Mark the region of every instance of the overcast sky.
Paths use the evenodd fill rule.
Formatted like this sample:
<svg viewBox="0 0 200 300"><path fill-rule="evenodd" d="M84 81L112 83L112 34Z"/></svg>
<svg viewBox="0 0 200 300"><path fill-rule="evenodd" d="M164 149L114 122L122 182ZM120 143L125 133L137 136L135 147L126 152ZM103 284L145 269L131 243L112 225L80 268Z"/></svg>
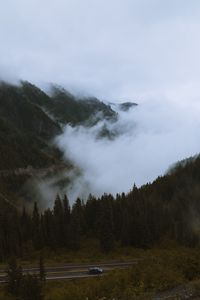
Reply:
<svg viewBox="0 0 200 300"><path fill-rule="evenodd" d="M134 99L139 102L148 95L154 96L154 94L165 96L169 93L185 95L183 88L197 98L200 94L198 86L200 75L200 0L77 0L7 0L1 2L0 15L0 78L12 80L19 78L26 79L36 83L55 82L69 88L86 92L108 100Z"/></svg>

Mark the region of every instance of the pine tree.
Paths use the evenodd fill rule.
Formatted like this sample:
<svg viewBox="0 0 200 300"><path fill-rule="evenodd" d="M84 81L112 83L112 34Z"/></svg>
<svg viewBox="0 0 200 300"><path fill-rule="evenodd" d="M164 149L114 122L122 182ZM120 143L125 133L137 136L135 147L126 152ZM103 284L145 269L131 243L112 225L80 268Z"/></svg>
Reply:
<svg viewBox="0 0 200 300"><path fill-rule="evenodd" d="M26 275L24 275L21 283L20 296L20 300L40 300L44 299L44 297L42 293L42 286L40 281L37 277L36 275L28 274Z"/></svg>
<svg viewBox="0 0 200 300"><path fill-rule="evenodd" d="M54 228L56 241L57 247L60 247L64 246L64 211L62 202L59 195L57 195L56 199L55 199L53 211L54 219Z"/></svg>
<svg viewBox="0 0 200 300"><path fill-rule="evenodd" d="M20 293L20 289L22 280L22 269L21 267L17 265L16 258L14 257L12 257L9 262L7 273L8 282L7 285L7 289L9 293L17 297L18 297Z"/></svg>
<svg viewBox="0 0 200 300"><path fill-rule="evenodd" d="M100 211L100 206L99 202L94 196L90 195L89 196L85 206L85 213L84 215L86 227L86 232L87 236L91 237L99 235L98 234L98 222Z"/></svg>
<svg viewBox="0 0 200 300"><path fill-rule="evenodd" d="M80 226L80 221L78 217L79 216L74 213L72 213L71 217L69 235L69 244L70 248L74 250L78 250L80 247L80 238L81 236L80 231L81 233Z"/></svg>
<svg viewBox="0 0 200 300"><path fill-rule="evenodd" d="M101 248L104 252L108 252L112 250L114 246L114 231L113 216L112 205L113 197L110 195L104 195L101 201L102 201L101 205L102 205L101 215L99 225L100 230L99 231L100 244Z"/></svg>
<svg viewBox="0 0 200 300"><path fill-rule="evenodd" d="M26 242L31 239L31 223L30 218L26 211L26 208L23 206L22 214L20 218L20 228L22 240L24 242Z"/></svg>
<svg viewBox="0 0 200 300"><path fill-rule="evenodd" d="M123 246L129 246L130 244L131 239L130 232L130 225L129 214L127 209L126 207L123 211L123 215L121 225L121 242Z"/></svg>
<svg viewBox="0 0 200 300"><path fill-rule="evenodd" d="M32 235L34 248L37 250L41 249L42 242L41 239L41 229L40 216L37 204L37 202L34 202L34 206L32 216Z"/></svg>
<svg viewBox="0 0 200 300"><path fill-rule="evenodd" d="M50 249L55 249L56 247L56 236L54 223L54 219L53 212L49 209L48 209L44 212L42 222L42 233L44 241L45 246L52 248Z"/></svg>
<svg viewBox="0 0 200 300"><path fill-rule="evenodd" d="M66 194L65 193L63 200L63 207L64 213L63 218L64 218L63 222L64 224L64 235L63 240L64 238L64 244L65 246L69 246L69 237L70 225L71 211L69 203L69 201Z"/></svg>

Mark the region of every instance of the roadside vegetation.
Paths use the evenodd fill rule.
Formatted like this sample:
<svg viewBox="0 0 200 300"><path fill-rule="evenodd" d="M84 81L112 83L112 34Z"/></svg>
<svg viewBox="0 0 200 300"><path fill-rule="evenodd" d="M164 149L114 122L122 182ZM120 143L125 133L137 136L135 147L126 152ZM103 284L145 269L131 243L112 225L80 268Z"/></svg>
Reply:
<svg viewBox="0 0 200 300"><path fill-rule="evenodd" d="M155 295L172 289L178 286L183 287L187 286L193 295L200 295L200 262L199 249L191 249L180 247L176 247L172 249L160 248L164 245L160 245L157 249L147 250L143 259L138 260L137 264L130 268L122 270L115 270L102 276L95 278L49 282L40 282L40 275L37 279L33 274L23 278L21 282L23 288L24 281L29 287L28 296L31 289L39 292L32 292L32 298L23 298L25 294L21 294L18 288L19 295L17 297L9 290L8 286L1 286L0 291L0 300L12 300L17 299L22 300L26 299L41 300L70 300L74 299L79 300L114 300L133 300L131 299L141 300L156 299ZM172 294L171 299L185 299Z"/></svg>
<svg viewBox="0 0 200 300"><path fill-rule="evenodd" d="M160 248L145 251L144 259L138 260L137 264L128 269L122 270L116 270L103 276L97 278L85 279L77 281L73 281L48 283L45 288L45 300L52 300L56 299L61 300L81 299L96 300L102 299L107 300L115 299L116 300L130 300L135 299L142 300L153 299L155 295L178 286L184 286L193 282L195 282L195 287L192 287L193 291L195 290L195 294L198 294L200 290L200 283L197 281L200 280L200 262L199 249L191 249L179 247L176 247L172 249L163 249L161 245Z"/></svg>

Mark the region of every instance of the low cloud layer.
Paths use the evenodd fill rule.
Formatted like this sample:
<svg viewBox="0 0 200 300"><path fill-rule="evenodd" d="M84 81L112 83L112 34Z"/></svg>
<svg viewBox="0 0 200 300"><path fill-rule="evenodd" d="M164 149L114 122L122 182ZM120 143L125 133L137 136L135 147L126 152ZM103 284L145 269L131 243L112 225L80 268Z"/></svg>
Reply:
<svg viewBox="0 0 200 300"><path fill-rule="evenodd" d="M109 193L126 192L130 190L135 182L139 186L153 180L159 175L163 175L170 166L177 161L199 153L200 147L200 103L196 101L185 102L183 97L182 101L157 100L145 101L137 107L132 108L129 112L120 112L118 122L113 124L107 123L107 127L111 130L119 129L122 134L112 141L105 139L96 139L101 123L92 128L86 128L82 127L74 128L66 126L64 134L58 137L57 142L59 146L64 152L66 158L70 158L80 169L83 173L70 185L69 196L74 200L77 196L86 197L90 193L97 195L101 195L105 192Z"/></svg>
<svg viewBox="0 0 200 300"><path fill-rule="evenodd" d="M165 1L155 0L59 0L16 0L18 1L9 0L1 2L0 19L0 35L1 39L0 56L0 78L8 80L23 79L42 84L42 82L55 82L73 90L78 89L107 100L126 99L137 101L143 92L148 92L157 89L167 89L180 84L197 83L200 79L200 62L199 58L200 48L199 36L200 30L200 4L199 0L188 1L184 0L169 0Z"/></svg>

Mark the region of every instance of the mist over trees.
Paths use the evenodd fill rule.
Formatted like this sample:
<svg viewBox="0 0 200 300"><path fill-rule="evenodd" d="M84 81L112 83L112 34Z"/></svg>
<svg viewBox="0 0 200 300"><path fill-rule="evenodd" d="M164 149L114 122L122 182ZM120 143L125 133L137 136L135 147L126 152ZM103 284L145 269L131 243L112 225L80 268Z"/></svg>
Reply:
<svg viewBox="0 0 200 300"><path fill-rule="evenodd" d="M86 202L78 197L71 207L67 195L62 196L57 195L52 208L41 210L39 205L41 199L38 198L31 210L26 201L23 209L16 208L14 204L17 192L26 180L26 176L14 176L2 177L0 182L2 192L9 200L1 195L0 200L0 260L4 261L13 255L21 256L34 250L38 251L46 248L54 250L61 248L77 251L81 246L81 242L86 239L98 239L100 249L105 252L109 252L118 245L142 248L149 248L166 238L173 240L180 244L193 247L199 244L199 229L200 209L199 200L200 192L199 188L200 176L200 156L178 165L166 175L157 179L151 184L146 184L139 188L135 184L130 192L114 195L106 193L99 197L90 195ZM40 161L44 163L43 154L51 160L47 164L51 162L61 162L60 154L47 147L45 152L43 147L48 144L49 138L60 132L61 128L59 124L63 122L71 122L75 125L79 119L82 123L97 111L101 111L105 118L116 119L116 114L109 105L105 105L96 99L86 99L83 103L64 90L54 88L51 97L36 87L28 83L22 83L19 87L2 84L0 88L0 122L7 124L11 129L6 136L4 126L2 130L5 139L0 147L5 154L2 164L6 166L6 159L12 156L12 148L9 141L11 137L11 131L17 139L14 145L14 152L25 155L27 148L24 143L18 143L18 136L15 131L22 137L37 141L37 148L40 158L36 167L40 167ZM28 160L19 158L17 164L9 165L8 169L20 166L27 165ZM54 122L43 110L45 109L54 116ZM42 120L41 126L35 128L34 125L37 120ZM3 145L7 142L8 147L6 154ZM82 118L78 113L80 107L82 112ZM18 151L18 144L24 151ZM34 115L35 119L31 119L30 115ZM107 173L107 165L103 172ZM31 150L28 157L32 156ZM73 116L74 120L68 118Z"/></svg>
<svg viewBox="0 0 200 300"><path fill-rule="evenodd" d="M81 244L81 240L88 238L98 239L100 248L103 252L108 252L115 248L116 245L129 246L140 248L149 248L158 243L165 238L173 240L182 245L193 247L199 244L199 231L200 209L199 201L200 191L199 187L200 177L200 157L179 165L168 174L159 178L151 184L147 184L138 189L135 185L129 193L117 194L115 198L112 194L105 194L98 198L90 195L87 201L85 202L78 198L74 204L70 206L67 196L61 197L57 195L52 209L49 208L41 212L36 202L34 203L32 211L28 212L24 207L21 213L7 203L1 202L0 217L0 257L2 262L12 255L23 256L27 251L38 250L45 248L54 250L61 248L72 250L78 250Z"/></svg>

